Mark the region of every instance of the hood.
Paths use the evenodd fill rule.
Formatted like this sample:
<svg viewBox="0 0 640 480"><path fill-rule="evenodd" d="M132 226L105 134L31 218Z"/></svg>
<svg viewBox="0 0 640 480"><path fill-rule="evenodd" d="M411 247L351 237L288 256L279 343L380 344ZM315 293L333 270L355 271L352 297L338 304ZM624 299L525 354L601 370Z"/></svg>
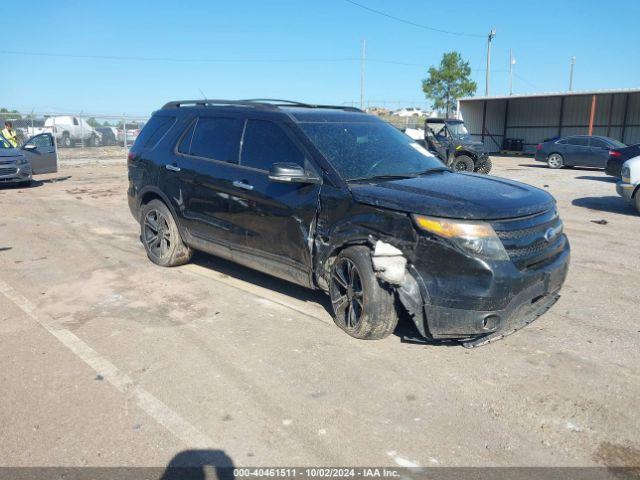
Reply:
<svg viewBox="0 0 640 480"><path fill-rule="evenodd" d="M545 211L553 207L554 203L553 197L543 190L521 183L496 177L469 173L453 173L446 171L413 178L385 181L373 184L369 183L351 183L350 188L354 199L358 202L380 207L432 216L474 220L492 220L525 216Z"/></svg>
<svg viewBox="0 0 640 480"><path fill-rule="evenodd" d="M23 155L18 149L14 148L10 148L6 149L4 148L0 148L0 158L9 157L22 157Z"/></svg>
<svg viewBox="0 0 640 480"><path fill-rule="evenodd" d="M470 150L479 151L483 151L484 149L484 145L482 141L469 139L458 139L456 142L457 144L462 146Z"/></svg>

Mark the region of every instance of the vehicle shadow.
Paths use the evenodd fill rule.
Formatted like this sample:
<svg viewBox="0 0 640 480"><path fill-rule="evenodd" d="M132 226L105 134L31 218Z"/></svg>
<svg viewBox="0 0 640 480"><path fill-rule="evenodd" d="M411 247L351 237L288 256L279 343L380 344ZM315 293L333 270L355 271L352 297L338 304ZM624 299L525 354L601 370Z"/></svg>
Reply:
<svg viewBox="0 0 640 480"><path fill-rule="evenodd" d="M7 184L0 183L0 188L4 190L19 190L35 188L39 187L43 185L43 182L41 181L36 180L32 180L30 184L28 185L15 184L11 184L7 183Z"/></svg>
<svg viewBox="0 0 640 480"><path fill-rule="evenodd" d="M603 168L594 167L574 166L565 166L561 170L569 171L573 170L576 171L595 172L599 172L597 171L604 172ZM541 162L537 164L517 164L521 167L538 168L547 169L552 170L546 163Z"/></svg>
<svg viewBox="0 0 640 480"><path fill-rule="evenodd" d="M47 183L54 183L68 180L73 177L69 175L67 176L56 177L43 179L41 180L33 179L29 185L11 184L7 183L7 184L0 183L0 189L9 190L13 190L28 189L40 187Z"/></svg>
<svg viewBox="0 0 640 480"><path fill-rule="evenodd" d="M219 273L293 298L305 302L314 303L322 307L333 318L332 306L328 295L321 291L308 289L278 278L257 271L218 257L201 252L196 252L190 263L215 271ZM436 345L459 346L458 342L446 342L426 339L420 335L412 319L404 307L399 307L399 322L393 333L403 343L423 345Z"/></svg>
<svg viewBox="0 0 640 480"><path fill-rule="evenodd" d="M606 196L604 197L587 197L577 198L572 201L572 205L598 211L633 216L638 216L637 212L632 205L628 204L624 199L618 196Z"/></svg>
<svg viewBox="0 0 640 480"><path fill-rule="evenodd" d="M222 480L230 480L234 478L233 471L235 467L231 458L223 450L204 449L199 450L186 450L179 453L172 458L160 478L160 480L201 480L215 478Z"/></svg>
<svg viewBox="0 0 640 480"><path fill-rule="evenodd" d="M332 307L328 296L320 291L308 289L278 278L240 265L227 260L200 252L196 252L192 260L192 263L251 284L289 296L301 301L307 302L316 303L323 307L332 316Z"/></svg>
<svg viewBox="0 0 640 480"><path fill-rule="evenodd" d="M598 181L608 183L615 183L619 180L617 178L609 176L590 176L586 175L584 176L579 176L574 178L578 179L582 179L587 180Z"/></svg>

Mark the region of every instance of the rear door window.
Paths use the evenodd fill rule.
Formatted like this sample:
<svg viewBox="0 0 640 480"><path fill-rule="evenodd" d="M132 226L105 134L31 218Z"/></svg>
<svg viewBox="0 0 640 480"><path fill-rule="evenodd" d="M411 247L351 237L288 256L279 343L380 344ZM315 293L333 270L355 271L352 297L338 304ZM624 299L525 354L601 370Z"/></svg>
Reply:
<svg viewBox="0 0 640 480"><path fill-rule="evenodd" d="M569 139L568 139L567 143L571 145L578 146L589 146L589 142L588 138L584 137L574 137Z"/></svg>
<svg viewBox="0 0 640 480"><path fill-rule="evenodd" d="M235 118L211 117L200 117L196 124L189 152L192 155L225 162L236 163L238 162L240 140L244 124L242 120Z"/></svg>
<svg viewBox="0 0 640 480"><path fill-rule="evenodd" d="M278 125L269 121L257 120L248 120L243 138L242 149L240 164L245 166L263 170L269 170L273 163L279 162L294 163L304 167L305 156L298 147Z"/></svg>
<svg viewBox="0 0 640 480"><path fill-rule="evenodd" d="M176 117L172 116L153 116L145 125L136 140L137 144L145 148L153 148L176 121Z"/></svg>
<svg viewBox="0 0 640 480"><path fill-rule="evenodd" d="M595 138L592 138L591 141L591 146L597 148L601 148L605 149L606 148L610 148L603 140Z"/></svg>

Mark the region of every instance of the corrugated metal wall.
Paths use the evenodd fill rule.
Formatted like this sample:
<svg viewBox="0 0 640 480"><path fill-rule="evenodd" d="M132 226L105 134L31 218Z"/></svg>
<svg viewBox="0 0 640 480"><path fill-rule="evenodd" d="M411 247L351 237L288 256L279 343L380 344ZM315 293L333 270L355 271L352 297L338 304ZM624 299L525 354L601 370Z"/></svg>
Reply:
<svg viewBox="0 0 640 480"><path fill-rule="evenodd" d="M588 133L592 99L592 95L569 95L565 96L517 98L509 99L468 100L460 102L460 111L469 131L477 139L483 139L483 113L486 105L486 115L484 123L484 143L487 150L493 152L499 151L503 147L505 138L522 140L525 152L533 152L537 144L545 140L559 135L564 136ZM593 134L609 136L629 144L640 143L640 92L626 93L596 94L596 104ZM506 124L505 129L505 109L507 109ZM624 122L625 109L627 114Z"/></svg>

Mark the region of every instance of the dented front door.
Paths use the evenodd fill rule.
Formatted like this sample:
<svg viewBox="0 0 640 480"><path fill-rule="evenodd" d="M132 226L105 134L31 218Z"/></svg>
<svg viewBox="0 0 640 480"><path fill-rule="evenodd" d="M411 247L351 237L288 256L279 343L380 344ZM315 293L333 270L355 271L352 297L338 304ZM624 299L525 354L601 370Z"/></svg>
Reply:
<svg viewBox="0 0 640 480"><path fill-rule="evenodd" d="M239 165L235 166L234 189L229 199L233 228L232 237L236 240L232 246L234 259L238 262L294 282L308 286L311 271L310 234L314 229L320 189L318 184L277 183L269 180L268 174L271 164L275 162L297 163L313 169L302 149L285 127L269 121L248 119L244 132Z"/></svg>

